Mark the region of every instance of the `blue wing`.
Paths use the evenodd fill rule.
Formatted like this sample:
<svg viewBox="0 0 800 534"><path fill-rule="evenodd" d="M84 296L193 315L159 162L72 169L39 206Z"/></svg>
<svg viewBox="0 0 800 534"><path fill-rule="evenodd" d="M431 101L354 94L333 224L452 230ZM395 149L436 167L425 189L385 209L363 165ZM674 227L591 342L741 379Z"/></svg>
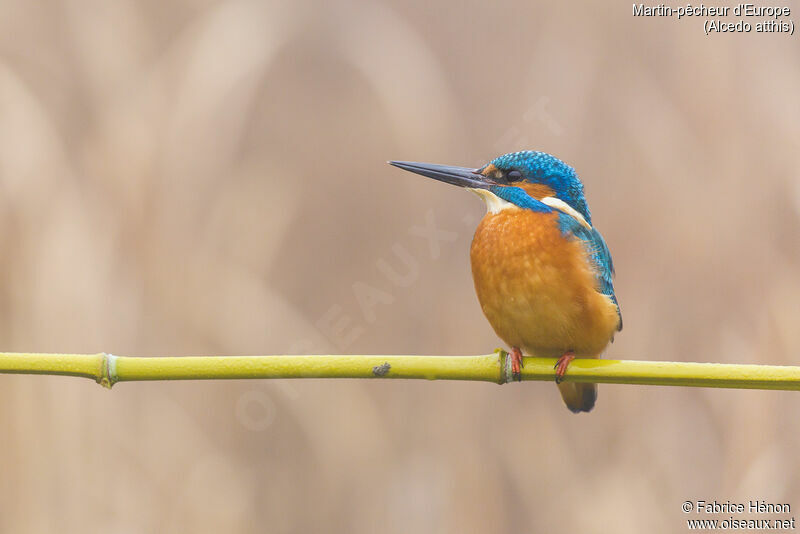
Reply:
<svg viewBox="0 0 800 534"><path fill-rule="evenodd" d="M611 254L601 234L594 228L589 230L572 217L559 211L559 224L562 232L580 240L585 248L590 261L594 270L599 292L607 296L615 303L620 321L618 330L622 330L622 318L620 308L614 292L613 281L614 269Z"/></svg>

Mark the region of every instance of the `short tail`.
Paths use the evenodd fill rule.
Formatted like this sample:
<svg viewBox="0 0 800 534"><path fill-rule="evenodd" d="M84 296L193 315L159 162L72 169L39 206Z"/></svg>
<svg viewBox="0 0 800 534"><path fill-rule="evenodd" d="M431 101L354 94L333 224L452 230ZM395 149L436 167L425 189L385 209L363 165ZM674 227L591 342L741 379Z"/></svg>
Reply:
<svg viewBox="0 0 800 534"><path fill-rule="evenodd" d="M583 383L563 382L558 384L559 391L568 409L574 413L585 412L590 412L594 406L597 396L597 384L591 383Z"/></svg>

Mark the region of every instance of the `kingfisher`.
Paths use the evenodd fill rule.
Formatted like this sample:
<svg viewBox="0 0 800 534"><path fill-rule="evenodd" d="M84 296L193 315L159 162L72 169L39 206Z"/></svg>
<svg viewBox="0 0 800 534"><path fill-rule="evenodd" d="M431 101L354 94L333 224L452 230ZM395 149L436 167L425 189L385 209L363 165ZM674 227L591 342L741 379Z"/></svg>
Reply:
<svg viewBox="0 0 800 534"><path fill-rule="evenodd" d="M404 161L389 161L393 166L466 189L476 194L485 202L487 213L478 225L471 246L470 255L473 280L482 310L498 337L510 346L512 378L520 381L524 355L556 359L555 380L566 406L574 413L591 411L597 398L597 384L562 382L570 362L576 358L598 358L622 326L622 317L613 286L614 269L610 252L601 234L593 226L582 183L574 169L553 155L537 151L520 151L499 156L478 169Z"/></svg>

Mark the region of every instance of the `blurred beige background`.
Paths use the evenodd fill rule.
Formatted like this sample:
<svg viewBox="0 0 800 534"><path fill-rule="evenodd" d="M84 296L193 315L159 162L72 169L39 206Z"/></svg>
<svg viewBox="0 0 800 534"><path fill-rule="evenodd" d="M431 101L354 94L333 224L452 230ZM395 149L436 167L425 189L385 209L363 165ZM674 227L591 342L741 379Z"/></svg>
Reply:
<svg viewBox="0 0 800 534"><path fill-rule="evenodd" d="M481 314L471 282L467 249L483 205L465 192L388 167L385 160L401 159L476 166L501 153L530 147L554 153L575 167L584 181L592 212L614 255L625 328L607 354L614 358L800 364L800 49L797 36L753 34L703 35L702 20L633 18L630 4L353 1L336 2L156 1L33 2L4 0L0 5L0 333L3 351L107 352L128 355L331 353L481 354L500 345ZM119 384L111 393L84 379L2 375L0 382L0 532L242 532L684 532L681 503L688 499L764 499L800 508L800 395L790 393L602 385L596 411L578 417L566 411L553 385L352 381L253 381ZM381 304L363 310L353 294L366 287L380 291ZM432 248L419 232L428 224L443 232Z"/></svg>

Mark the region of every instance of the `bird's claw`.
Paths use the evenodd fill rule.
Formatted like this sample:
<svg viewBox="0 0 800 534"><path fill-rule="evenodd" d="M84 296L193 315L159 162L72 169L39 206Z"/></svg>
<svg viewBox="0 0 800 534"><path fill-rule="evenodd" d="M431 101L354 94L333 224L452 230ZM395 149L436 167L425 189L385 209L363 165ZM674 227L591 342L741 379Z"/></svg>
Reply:
<svg viewBox="0 0 800 534"><path fill-rule="evenodd" d="M512 380L521 381L521 368L524 366L522 356L521 350L517 347L513 347L510 354L511 358L511 366Z"/></svg>
<svg viewBox="0 0 800 534"><path fill-rule="evenodd" d="M563 381L568 367L571 361L575 359L575 356L573 352L566 352L559 358L554 366L555 372L555 383L559 384Z"/></svg>

